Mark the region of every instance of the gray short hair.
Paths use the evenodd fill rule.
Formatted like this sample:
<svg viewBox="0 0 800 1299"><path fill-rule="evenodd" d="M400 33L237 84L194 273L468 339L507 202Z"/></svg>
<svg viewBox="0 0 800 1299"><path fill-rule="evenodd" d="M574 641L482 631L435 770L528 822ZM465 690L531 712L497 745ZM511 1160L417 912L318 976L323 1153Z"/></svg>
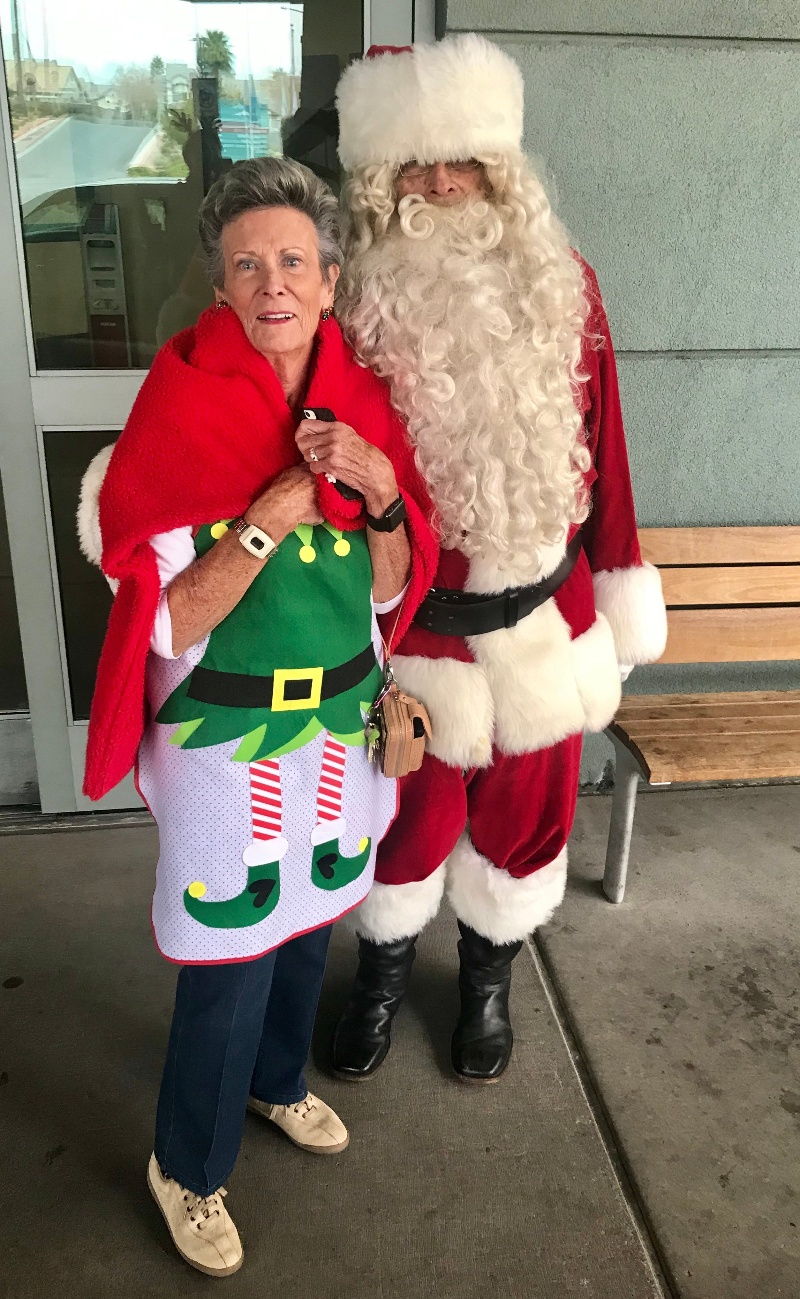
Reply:
<svg viewBox="0 0 800 1299"><path fill-rule="evenodd" d="M224 262L221 244L222 229L248 210L272 207L290 207L305 214L314 224L318 239L320 269L327 283L332 265L342 266L339 203L329 186L305 166L290 158L263 157L239 161L212 185L200 208L199 231L208 275L214 287L222 288L224 280Z"/></svg>

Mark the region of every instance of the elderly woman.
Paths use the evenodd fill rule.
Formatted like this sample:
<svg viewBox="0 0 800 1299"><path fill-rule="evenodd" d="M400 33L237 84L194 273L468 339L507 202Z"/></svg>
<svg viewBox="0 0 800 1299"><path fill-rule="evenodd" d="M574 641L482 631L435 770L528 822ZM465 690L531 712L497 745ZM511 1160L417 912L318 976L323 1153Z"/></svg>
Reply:
<svg viewBox="0 0 800 1299"><path fill-rule="evenodd" d="M382 643L375 614L387 614L395 639L404 632L433 576L436 551L425 517L427 504L400 421L380 380L356 364L330 314L340 262L337 201L325 185L295 161L263 159L239 163L213 186L202 207L199 228L217 303L159 352L120 440L95 460L84 482L79 526L84 544L117 588L101 660L90 724L85 791L98 799L136 764L139 787L158 824L160 845L152 918L156 942L167 959L182 964L147 1180L182 1256L200 1271L221 1277L239 1269L243 1247L221 1197L239 1150L246 1108L275 1123L302 1149L325 1155L345 1149L348 1131L330 1108L308 1092L304 1074L332 922L362 902L372 881L376 848L397 811L396 783L367 762L364 717L382 684Z"/></svg>

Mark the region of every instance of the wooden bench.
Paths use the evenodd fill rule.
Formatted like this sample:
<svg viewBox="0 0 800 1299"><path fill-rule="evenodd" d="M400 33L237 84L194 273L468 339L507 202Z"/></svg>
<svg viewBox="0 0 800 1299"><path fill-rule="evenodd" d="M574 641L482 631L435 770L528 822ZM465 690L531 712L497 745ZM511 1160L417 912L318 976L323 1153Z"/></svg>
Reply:
<svg viewBox="0 0 800 1299"><path fill-rule="evenodd" d="M662 663L780 661L800 659L800 527L641 529L639 535L643 557L660 568L668 618L669 636ZM623 901L637 791L640 778L652 785L691 782L800 777L800 691L757 691L698 695L628 696L607 731L615 746L616 772L603 889L610 902Z"/></svg>

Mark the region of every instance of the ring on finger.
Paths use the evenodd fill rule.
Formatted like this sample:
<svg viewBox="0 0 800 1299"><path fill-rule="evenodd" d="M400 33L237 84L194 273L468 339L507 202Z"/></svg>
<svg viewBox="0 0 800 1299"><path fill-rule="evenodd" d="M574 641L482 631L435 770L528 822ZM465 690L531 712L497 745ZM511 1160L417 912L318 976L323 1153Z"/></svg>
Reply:
<svg viewBox="0 0 800 1299"><path fill-rule="evenodd" d="M318 462L319 458L316 451L313 445L310 451L309 457L312 462Z"/></svg>

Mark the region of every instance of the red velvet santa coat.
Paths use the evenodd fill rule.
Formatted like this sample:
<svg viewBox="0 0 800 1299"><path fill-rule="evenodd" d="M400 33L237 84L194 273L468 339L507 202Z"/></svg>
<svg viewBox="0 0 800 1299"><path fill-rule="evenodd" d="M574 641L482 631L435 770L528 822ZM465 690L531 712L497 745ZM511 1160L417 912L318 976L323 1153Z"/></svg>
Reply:
<svg viewBox="0 0 800 1299"><path fill-rule="evenodd" d="M666 619L658 571L641 561L613 350L608 324L594 272L583 263L590 312L586 326L581 372L588 376L579 389L591 466L585 478L591 495L591 513L582 528L583 550L573 571L556 595L512 628L466 638L441 636L413 625L403 639L393 660L397 681L427 705L432 723L431 753L450 765L468 769L490 764L493 743L506 754L536 752L578 732L602 730L612 719L620 699L620 667L655 661L662 655L666 640ZM435 585L492 594L531 580L527 563L524 579L509 570L499 576L494 561L484 557L468 560L460 551L442 549ZM554 571L565 551L566 542L545 551L538 579Z"/></svg>

